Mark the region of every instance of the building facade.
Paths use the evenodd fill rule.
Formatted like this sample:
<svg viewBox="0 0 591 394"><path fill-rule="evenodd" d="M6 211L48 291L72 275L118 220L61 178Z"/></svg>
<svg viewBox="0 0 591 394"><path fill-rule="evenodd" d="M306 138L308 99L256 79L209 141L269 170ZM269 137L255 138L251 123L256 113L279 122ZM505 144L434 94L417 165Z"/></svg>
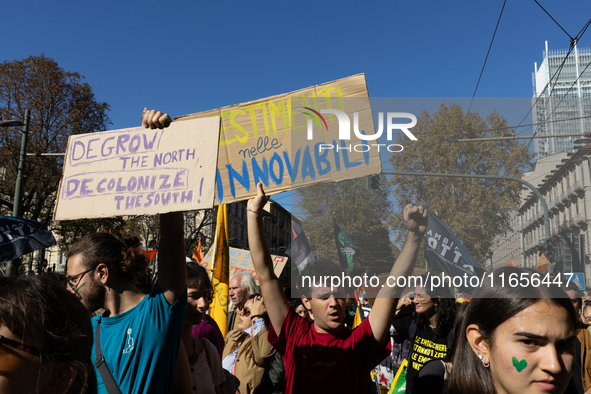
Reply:
<svg viewBox="0 0 591 394"><path fill-rule="evenodd" d="M555 254L553 272L585 272L586 285L591 285L590 277L591 271L589 253L591 246L588 231L591 218L591 143L579 149L575 153L559 154L547 157L550 159L561 159L557 164L555 160L547 160L551 164L555 164L555 168L547 173L536 187L543 196L547 206L549 217L549 228ZM545 249L539 243L548 238L545 228L544 210L541 203L535 194L529 192L524 199L519 211L521 219L523 250L523 266L535 269L541 252Z"/></svg>
<svg viewBox="0 0 591 394"><path fill-rule="evenodd" d="M579 48L575 45L572 49L548 50L547 40L543 54L544 59L538 69L537 63L534 64L533 85L532 112L535 134L539 136L545 135L582 133L591 129L591 67L587 68L591 61L591 48ZM572 151L574 140L580 138L575 136L567 137L539 138L534 139L537 158L542 158L563 151Z"/></svg>
<svg viewBox="0 0 591 394"><path fill-rule="evenodd" d="M291 241L291 213L271 198L264 208L265 212L263 219L263 229L271 254L278 255L284 255L285 250ZM228 221L230 246L248 250L247 218L246 211L247 205L247 201L234 202L228 205Z"/></svg>

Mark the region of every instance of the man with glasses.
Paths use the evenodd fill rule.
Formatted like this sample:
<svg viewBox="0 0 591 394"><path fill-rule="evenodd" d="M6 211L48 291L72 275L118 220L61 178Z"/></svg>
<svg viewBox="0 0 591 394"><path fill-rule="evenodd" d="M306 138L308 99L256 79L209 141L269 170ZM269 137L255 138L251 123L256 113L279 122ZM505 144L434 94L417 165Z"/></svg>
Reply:
<svg viewBox="0 0 591 394"><path fill-rule="evenodd" d="M148 296L141 292L135 285L136 279L145 274L149 262L139 248L139 239L129 236L122 242L107 232L90 234L75 241L70 248L67 261L67 283L70 291L76 295L90 314L101 309L106 310L91 319L96 339L93 348L93 357L97 358L98 393L105 393L111 379L123 393L163 393L170 392L172 384L178 382L190 386L189 368L183 347L179 348L182 328L187 308L186 277L183 212L173 212L160 215L160 231L158 279ZM153 128L165 128L172 122L168 115L145 109L142 116L143 126ZM183 367L177 360L183 361L186 367L178 380L176 375L173 383L173 368L177 365ZM100 341L100 350L97 345L97 336ZM102 352L104 362L99 356Z"/></svg>

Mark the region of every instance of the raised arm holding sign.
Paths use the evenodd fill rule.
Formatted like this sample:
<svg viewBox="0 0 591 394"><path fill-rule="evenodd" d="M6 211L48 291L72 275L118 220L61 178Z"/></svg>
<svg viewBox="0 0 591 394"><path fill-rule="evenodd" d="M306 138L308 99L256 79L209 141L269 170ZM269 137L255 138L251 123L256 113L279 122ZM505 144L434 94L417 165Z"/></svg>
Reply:
<svg viewBox="0 0 591 394"><path fill-rule="evenodd" d="M105 361L95 363L100 368L106 364L115 382L122 392L169 392L173 381L172 377L174 366L183 367L182 363L177 363L177 357L188 366L184 350L179 352L180 336L187 307L183 212L171 212L160 215L159 277L150 294L146 295L139 291L133 282L147 271L148 260L139 247L139 238L129 236L122 242L109 233L93 233L76 240L72 245L68 254L67 267L67 281L70 291L78 297L90 313L100 310L106 310L91 319L96 339L92 350L95 357L102 353ZM143 125L153 130L168 126L172 119L161 112L144 109ZM98 393L106 393L106 386L110 380L105 370L97 369Z"/></svg>

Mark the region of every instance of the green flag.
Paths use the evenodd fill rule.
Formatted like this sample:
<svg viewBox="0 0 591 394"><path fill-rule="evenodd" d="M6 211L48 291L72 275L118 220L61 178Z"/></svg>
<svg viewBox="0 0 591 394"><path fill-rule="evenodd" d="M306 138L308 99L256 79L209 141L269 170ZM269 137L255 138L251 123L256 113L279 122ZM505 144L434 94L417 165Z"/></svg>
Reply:
<svg viewBox="0 0 591 394"><path fill-rule="evenodd" d="M337 222L335 217L333 215L335 240L340 264L350 273L355 268L360 268L361 266L360 261L359 263L360 249L355 244L353 240Z"/></svg>

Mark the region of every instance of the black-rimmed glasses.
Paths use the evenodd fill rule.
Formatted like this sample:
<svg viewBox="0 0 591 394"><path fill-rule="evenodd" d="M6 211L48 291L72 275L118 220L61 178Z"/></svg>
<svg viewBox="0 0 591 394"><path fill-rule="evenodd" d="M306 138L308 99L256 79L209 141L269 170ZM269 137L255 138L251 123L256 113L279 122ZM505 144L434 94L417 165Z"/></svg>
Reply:
<svg viewBox="0 0 591 394"><path fill-rule="evenodd" d="M0 335L0 343L11 348L18 350L24 351L35 356L40 356L40 351L36 348L19 341L13 340Z"/></svg>
<svg viewBox="0 0 591 394"><path fill-rule="evenodd" d="M95 269L95 267L94 267L80 273L72 277L70 277L66 276L66 285L69 285L73 290L77 291L76 287L77 285L85 274Z"/></svg>

